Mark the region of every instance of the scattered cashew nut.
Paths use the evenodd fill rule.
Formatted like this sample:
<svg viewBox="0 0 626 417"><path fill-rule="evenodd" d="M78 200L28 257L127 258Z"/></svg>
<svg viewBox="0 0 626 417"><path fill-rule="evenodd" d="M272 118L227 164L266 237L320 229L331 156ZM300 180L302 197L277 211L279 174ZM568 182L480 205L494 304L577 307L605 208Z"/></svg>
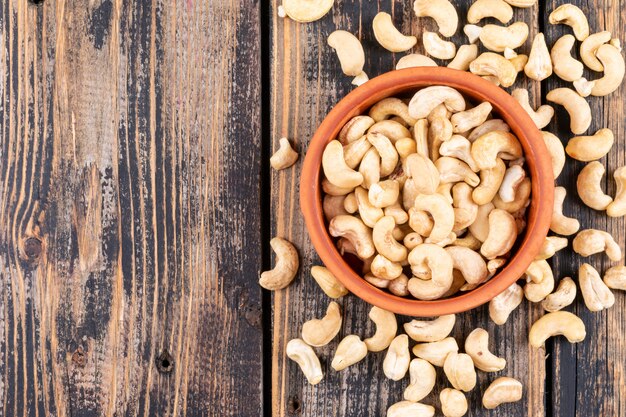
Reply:
<svg viewBox="0 0 626 417"><path fill-rule="evenodd" d="M396 65L396 70L413 67L430 66L434 67L438 66L436 62L429 57L419 54L409 54L399 59Z"/></svg>
<svg viewBox="0 0 626 417"><path fill-rule="evenodd" d="M348 291L326 267L320 266L312 266L311 269L311 274L324 293L330 297L336 299L348 294Z"/></svg>
<svg viewBox="0 0 626 417"><path fill-rule="evenodd" d="M286 347L286 355L298 364L310 384L315 385L319 383L323 378L323 374L319 360L313 349L302 340L297 338L289 341Z"/></svg>
<svg viewBox="0 0 626 417"><path fill-rule="evenodd" d="M616 194L614 200L608 205L606 210L608 216L613 217L620 217L626 215L626 167L621 167L616 169L614 173L614 178L616 182L617 186Z"/></svg>
<svg viewBox="0 0 626 417"><path fill-rule="evenodd" d="M259 283L264 288L270 290L278 290L287 287L293 280L297 273L299 265L299 260L296 248L288 241L282 238L276 237L269 242L276 255L276 261L274 269L261 273Z"/></svg>
<svg viewBox="0 0 626 417"><path fill-rule="evenodd" d="M572 313L564 311L549 312L536 321L531 327L529 334L529 344L536 349L542 347L548 338L559 335L564 335L570 343L577 343L583 341L586 335L585 325L581 319Z"/></svg>
<svg viewBox="0 0 626 417"><path fill-rule="evenodd" d="M460 390L467 392L471 391L476 386L476 372L472 358L467 353L450 352L445 359L443 367L445 375L454 388Z"/></svg>
<svg viewBox="0 0 626 417"><path fill-rule="evenodd" d="M365 343L356 335L347 335L338 345L331 363L332 368L337 371L340 371L362 360L367 355L368 349Z"/></svg>
<svg viewBox="0 0 626 417"><path fill-rule="evenodd" d="M611 261L619 261L621 258L621 249L610 234L604 231L593 229L586 229L579 232L573 240L572 245L575 252L584 257L586 257L598 253L605 252Z"/></svg>
<svg viewBox="0 0 626 417"><path fill-rule="evenodd" d="M445 388L440 393L439 397L440 399L442 412L445 417L462 417L467 413L468 405L465 395L459 390L449 388Z"/></svg>
<svg viewBox="0 0 626 417"><path fill-rule="evenodd" d="M597 270L587 263L580 266L578 278L580 288L585 304L590 311L595 312L612 307L615 302L615 297L609 288L602 280Z"/></svg>
<svg viewBox="0 0 626 417"><path fill-rule="evenodd" d="M456 341L453 337L448 337L440 341L417 344L412 349L413 354L419 358L423 359L435 366L443 367L445 360L449 353L454 352L458 352L458 345Z"/></svg>
<svg viewBox="0 0 626 417"><path fill-rule="evenodd" d="M571 56L571 51L575 43L575 37L569 34L566 34L557 40L553 46L550 53L553 65L554 72L563 80L573 82L580 79L583 75L584 67L582 63Z"/></svg>
<svg viewBox="0 0 626 417"><path fill-rule="evenodd" d="M542 129L549 124L554 114L554 109L549 105L542 105L535 110L530 106L529 93L527 89L518 88L512 91L511 94L532 119L538 129Z"/></svg>
<svg viewBox="0 0 626 417"><path fill-rule="evenodd" d="M455 314L451 314L441 316L433 320L421 320L415 319L403 326L406 333L412 340L419 342L434 342L442 340L447 337L453 329L456 319Z"/></svg>
<svg viewBox="0 0 626 417"><path fill-rule="evenodd" d="M521 46L527 40L529 33L529 29L527 24L523 22L516 22L508 26L502 26L491 24L485 25L480 32L479 37L482 44L488 49L495 52L503 52L506 48L515 49Z"/></svg>
<svg viewBox="0 0 626 417"><path fill-rule="evenodd" d="M401 401L390 406L387 411L386 417L433 417L435 413L435 408L431 406L415 402L407 401Z"/></svg>
<svg viewBox="0 0 626 417"><path fill-rule="evenodd" d="M295 21L303 23L312 22L320 19L328 13L334 4L334 0L283 0L282 9L285 14Z"/></svg>
<svg viewBox="0 0 626 417"><path fill-rule="evenodd" d="M491 52L484 52L471 62L469 68L471 72L478 75L491 76L495 76L502 87L509 87L514 83L517 76L517 70L513 64L501 55Z"/></svg>
<svg viewBox="0 0 626 417"><path fill-rule="evenodd" d="M598 210L606 210L609 205L613 202L612 198L604 193L601 187L602 177L604 176L605 170L604 165L597 161L592 161L583 168L580 172L577 179L577 188L578 194L584 204L593 209Z"/></svg>
<svg viewBox="0 0 626 417"><path fill-rule="evenodd" d="M623 81L626 69L626 65L619 49L610 44L600 45L596 52L596 57L602 64L604 68L604 77L594 80L594 84L591 90L591 95L596 96L605 96L617 90Z"/></svg>
<svg viewBox="0 0 626 417"><path fill-rule="evenodd" d="M522 399L523 391L523 386L518 380L508 377L499 377L490 384L483 394L482 403L485 408L489 409L493 409L504 403L516 402Z"/></svg>
<svg viewBox="0 0 626 417"><path fill-rule="evenodd" d="M437 32L424 31L422 38L423 43L425 51L430 55L436 58L443 59L451 59L455 57L456 51L456 45L452 42L443 40Z"/></svg>
<svg viewBox="0 0 626 417"><path fill-rule="evenodd" d="M558 88L551 91L546 95L546 100L562 105L568 113L570 117L570 129L575 134L583 134L589 127L592 119L590 107L586 100L575 91L568 88Z"/></svg>
<svg viewBox="0 0 626 417"><path fill-rule="evenodd" d="M434 19L438 26L439 33L446 37L450 37L455 34L458 26L458 15L456 10L452 3L447 0L415 0L414 5L414 11L417 17L430 17Z"/></svg>
<svg viewBox="0 0 626 417"><path fill-rule="evenodd" d="M551 57L547 47L543 33L538 33L534 38L528 60L524 68L525 75L534 80L541 81L549 77L553 71Z"/></svg>
<svg viewBox="0 0 626 417"><path fill-rule="evenodd" d="M388 13L380 12L374 17L372 25L374 34L377 41L386 49L392 52L401 52L412 48L417 42L417 38L414 36L406 36L399 32L394 25L391 17Z"/></svg>
<svg viewBox="0 0 626 417"><path fill-rule="evenodd" d="M304 323L302 329L302 338L308 345L318 347L327 345L338 333L341 329L342 319L340 308L336 302L332 301L327 308L326 314L323 318L310 320Z"/></svg>
<svg viewBox="0 0 626 417"><path fill-rule="evenodd" d="M336 30L330 34L327 40L328 45L336 51L342 70L347 76L359 76L363 71L365 60L363 48L359 40L355 36L348 32L343 30Z"/></svg>
<svg viewBox="0 0 626 417"><path fill-rule="evenodd" d="M577 160L587 162L599 159L606 155L611 149L614 143L614 135L612 131L606 127L597 131L594 135L588 136L577 136L570 139L566 146L565 150L569 156Z"/></svg>
<svg viewBox="0 0 626 417"><path fill-rule="evenodd" d="M500 325L505 324L511 312L515 310L521 303L524 297L523 288L516 283L514 283L503 292L492 299L489 304L489 313L490 317L495 324Z"/></svg>
<svg viewBox="0 0 626 417"><path fill-rule="evenodd" d="M604 70L602 62L596 57L596 53L599 47L611 40L611 33L607 31L602 31L588 36L582 43L580 47L580 56L584 64L593 71L599 72Z"/></svg>
<svg viewBox="0 0 626 417"><path fill-rule="evenodd" d="M386 377L392 380L397 381L401 380L406 374L409 368L410 359L409 344L407 335L402 334L395 337L389 346L383 362L383 371Z"/></svg>
<svg viewBox="0 0 626 417"><path fill-rule="evenodd" d="M427 360L416 358L411 361L409 367L410 383L404 391L403 397L406 401L417 402L426 397L434 388L436 380L436 370Z"/></svg>
<svg viewBox="0 0 626 417"><path fill-rule="evenodd" d="M568 3L569 4L564 4L556 8L549 16L549 22L554 25L559 24L565 24L571 27L577 40L584 41L589 35L589 27L586 16L582 10L576 6Z"/></svg>
<svg viewBox="0 0 626 417"><path fill-rule="evenodd" d="M481 328L477 328L468 335L465 341L465 351L472 359L475 366L482 371L487 372L496 372L505 368L506 364L506 360L496 356L490 352L488 347L489 335L487 331Z"/></svg>
<svg viewBox="0 0 626 417"><path fill-rule="evenodd" d="M556 291L549 295L543 300L541 304L545 311L553 312L558 311L573 303L575 299L577 291L575 282L569 277L564 277L560 281Z"/></svg>
<svg viewBox="0 0 626 417"><path fill-rule="evenodd" d="M607 287L614 289L626 291L626 266L620 265L609 268L605 273L603 280Z"/></svg>
<svg viewBox="0 0 626 417"><path fill-rule="evenodd" d="M397 332L397 323L395 315L393 313L375 306L373 306L369 313L369 318L376 324L376 331L373 336L364 340L367 350L374 352L378 352L387 348L395 337Z"/></svg>
<svg viewBox="0 0 626 417"><path fill-rule="evenodd" d="M558 234L568 236L577 232L580 228L580 224L578 220L574 218L568 217L563 214L563 205L567 192L564 187L555 187L554 196L554 205L552 218L550 226L550 230Z"/></svg>
<svg viewBox="0 0 626 417"><path fill-rule="evenodd" d="M509 22L513 16L513 10L511 6L502 0L477 0L469 7L467 14L467 19L470 24L474 24L487 17L493 17L500 21L502 24Z"/></svg>
<svg viewBox="0 0 626 417"><path fill-rule="evenodd" d="M274 153L270 159L270 163L272 167L276 170L280 170L285 169L293 165L297 161L298 157L298 153L293 150L288 139L283 137L279 139L280 146L278 150Z"/></svg>

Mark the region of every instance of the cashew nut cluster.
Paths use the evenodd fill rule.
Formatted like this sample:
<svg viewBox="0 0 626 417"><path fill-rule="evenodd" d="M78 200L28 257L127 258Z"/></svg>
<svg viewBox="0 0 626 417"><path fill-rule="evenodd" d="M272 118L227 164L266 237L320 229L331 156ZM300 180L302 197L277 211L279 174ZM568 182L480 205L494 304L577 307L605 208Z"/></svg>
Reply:
<svg viewBox="0 0 626 417"><path fill-rule="evenodd" d="M531 198L531 179L526 170L522 146L507 124L494 117L492 103L471 101L453 87L434 85L417 90L409 101L390 96L374 104L365 115L355 116L343 126L337 138L327 144L322 157L324 201L324 213L329 223L329 231L341 253L350 253L363 261L363 279L379 289L388 291L397 296L431 300L452 296L459 291L468 291L488 281L504 266L525 224L525 214ZM408 335L417 342L436 342L446 337L454 324L454 316L445 316L431 322L414 321L404 326ZM545 125L553 115L551 107L545 106L537 110L538 124ZM487 68L489 55L483 54L486 68L479 57L473 61L474 70ZM528 96L520 92L521 100L528 102ZM415 2L416 7L427 7L425 3ZM395 334L381 348L386 348Z"/></svg>

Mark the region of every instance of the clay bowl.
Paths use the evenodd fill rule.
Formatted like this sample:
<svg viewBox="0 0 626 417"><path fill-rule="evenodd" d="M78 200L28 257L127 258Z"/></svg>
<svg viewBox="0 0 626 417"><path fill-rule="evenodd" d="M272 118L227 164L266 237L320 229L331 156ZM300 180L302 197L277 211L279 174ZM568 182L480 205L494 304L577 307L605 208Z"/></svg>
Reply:
<svg viewBox="0 0 626 417"><path fill-rule="evenodd" d="M399 314L424 317L463 312L484 304L503 291L521 277L540 249L547 235L552 214L554 186L551 161L540 132L527 114L507 92L488 81L469 73L440 67L421 67L393 71L375 78L352 91L334 107L323 121L310 142L303 166L300 184L300 204L313 245L326 267L354 294L369 303ZM329 235L322 210L321 169L322 154L326 144L335 138L346 122L356 115L365 114L372 105L384 98L392 96L412 95L418 89L434 85L443 85L453 87L468 97L479 102L487 101L491 103L495 114L509 124L513 133L518 137L525 153L527 169L530 173L532 182L532 198L527 213L527 226L523 236L519 237L509 262L491 280L475 289L446 299L427 301L399 297L377 288L365 281L340 254L334 245L334 238Z"/></svg>

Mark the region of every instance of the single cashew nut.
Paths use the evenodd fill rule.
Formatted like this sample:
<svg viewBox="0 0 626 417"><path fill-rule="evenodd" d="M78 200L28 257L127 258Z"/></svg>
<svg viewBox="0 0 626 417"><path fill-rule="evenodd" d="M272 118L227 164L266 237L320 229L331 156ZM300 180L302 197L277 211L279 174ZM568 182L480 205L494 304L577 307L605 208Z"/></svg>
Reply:
<svg viewBox="0 0 626 417"><path fill-rule="evenodd" d="M490 352L488 347L489 335L487 331L481 328L477 328L470 333L466 339L465 344L465 351L472 359L475 366L482 371L487 372L496 372L505 368L506 364L506 360L496 356Z"/></svg>
<svg viewBox="0 0 626 417"><path fill-rule="evenodd" d="M386 279L391 280L398 278L402 273L402 265L399 263L393 262L388 259L380 254L379 254L374 257L370 266L371 273L378 278Z"/></svg>
<svg viewBox="0 0 626 417"><path fill-rule="evenodd" d="M388 13L380 12L374 17L372 25L376 40L386 49L392 52L401 52L412 48L416 44L417 40L415 36L406 36L399 32L394 25L391 17Z"/></svg>
<svg viewBox="0 0 626 417"><path fill-rule="evenodd" d="M560 139L555 135L549 132L542 131L542 136L551 158L554 178L557 179L562 171L565 164L565 151L562 143Z"/></svg>
<svg viewBox="0 0 626 417"><path fill-rule="evenodd" d="M570 116L570 129L575 134L582 134L588 129L591 123L591 110L589 105L586 100L573 90L568 88L558 88L549 92L546 96L547 100L563 106Z"/></svg>
<svg viewBox="0 0 626 417"><path fill-rule="evenodd" d="M523 391L522 383L513 378L507 377L499 377L490 384L483 394L482 403L485 408L489 409L493 409L504 403L516 402L522 399Z"/></svg>
<svg viewBox="0 0 626 417"><path fill-rule="evenodd" d="M474 44L470 44L468 45L461 45L458 49L454 58L447 66L449 68L456 69L461 71L465 71L469 70L469 66L472 61L478 56L478 46Z"/></svg>
<svg viewBox="0 0 626 417"><path fill-rule="evenodd" d="M322 188L325 194L336 196L342 196L346 195L350 193L354 190L354 187L340 187L331 183L327 178L322 178Z"/></svg>
<svg viewBox="0 0 626 417"><path fill-rule="evenodd" d="M489 232L480 250L482 255L488 259L492 259L504 255L510 251L517 237L517 228L515 218L507 211L496 208L489 213Z"/></svg>
<svg viewBox="0 0 626 417"><path fill-rule="evenodd" d="M416 154L408 156L406 160L407 173L408 177L416 179L413 183L416 191L420 194L433 194L435 193L440 182L440 177L438 169L432 161L427 157ZM412 201L410 206L412 206L414 201Z"/></svg>
<svg viewBox="0 0 626 417"><path fill-rule="evenodd" d="M310 384L315 385L319 383L323 378L323 374L319 360L313 349L302 340L297 338L289 341L286 347L286 354L289 358L297 363Z"/></svg>
<svg viewBox="0 0 626 417"><path fill-rule="evenodd" d="M595 312L612 307L615 302L615 297L609 288L602 280L597 270L587 263L580 266L578 275L580 288L585 304L590 311Z"/></svg>
<svg viewBox="0 0 626 417"><path fill-rule="evenodd" d="M542 302L542 306L546 311L553 312L561 310L563 308L572 304L576 296L576 283L569 277L564 277L560 282L555 292L547 296Z"/></svg>
<svg viewBox="0 0 626 417"><path fill-rule="evenodd" d="M513 202L515 199L517 189L526 176L524 169L518 165L514 165L506 170L502 183L499 190L499 194L500 198L503 202L508 203Z"/></svg>
<svg viewBox="0 0 626 417"><path fill-rule="evenodd" d="M453 114L451 120L453 127L453 133L459 133L466 132L484 123L492 110L492 105L488 102L484 102L471 109Z"/></svg>
<svg viewBox="0 0 626 417"><path fill-rule="evenodd" d="M471 142L463 136L459 135L453 135L449 140L442 143L439 149L440 156L445 156L457 158L467 164L472 171L477 172L478 170L476 163L471 155Z"/></svg>
<svg viewBox="0 0 626 417"><path fill-rule="evenodd" d="M409 368L410 359L409 344L407 335L399 335L394 338L389 347L383 362L383 371L386 377L392 380L397 381L401 380L406 374Z"/></svg>
<svg viewBox="0 0 626 417"><path fill-rule="evenodd" d="M393 204L398 201L400 190L400 185L398 181L394 180L385 180L371 185L368 192L368 198L371 205L378 208L385 208Z"/></svg>
<svg viewBox="0 0 626 417"><path fill-rule="evenodd" d="M399 99L394 97L390 97L379 101L369 110L369 116L377 122L383 121L391 116L398 116L406 123L412 127L417 121L409 115L408 105ZM368 138L370 138L369 134L382 133L381 129L370 129L368 132ZM384 137L384 134L380 135Z"/></svg>
<svg viewBox="0 0 626 417"><path fill-rule="evenodd" d="M610 44L600 45L596 52L596 56L603 65L604 69L604 77L594 80L594 84L590 95L597 96L605 96L617 90L623 81L626 69L624 58L623 58L619 49Z"/></svg>
<svg viewBox="0 0 626 417"><path fill-rule="evenodd" d="M362 137L347 144L343 146L344 159L346 164L349 168L354 169L359 166L362 161L364 156L371 149L371 144L364 135Z"/></svg>
<svg viewBox="0 0 626 417"><path fill-rule="evenodd" d="M461 390L467 392L471 391L476 386L476 374L473 361L471 357L468 354L455 352L450 352L447 356L444 362L444 372L449 381L455 389Z"/></svg>
<svg viewBox="0 0 626 417"><path fill-rule="evenodd" d="M419 233L415 232L406 235L403 241L404 246L410 251L420 244L423 243L423 239Z"/></svg>
<svg viewBox="0 0 626 417"><path fill-rule="evenodd" d="M577 232L580 228L580 224L578 220L574 218L568 217L563 214L563 205L567 192L564 187L555 187L554 196L554 205L552 219L549 229L558 234L568 236Z"/></svg>
<svg viewBox="0 0 626 417"><path fill-rule="evenodd" d="M376 122L368 129L367 133L379 133L385 136L394 144L399 140L403 138L407 138L411 137L411 133L404 125L394 120L387 119L385 120L380 120ZM379 106L375 116L380 117L388 117L393 112L401 114L405 117L408 115L405 112L407 108L405 102L401 105L396 102L387 102L387 105L382 107Z"/></svg>
<svg viewBox="0 0 626 417"><path fill-rule="evenodd" d="M461 391L454 389L446 388L441 391L439 396L441 404L442 412L445 417L461 417L466 414L468 409L468 405L467 400L465 396Z"/></svg>
<svg viewBox="0 0 626 417"><path fill-rule="evenodd" d="M616 194L614 201L610 203L607 207L607 215L611 217L620 217L626 215L626 167L621 167L614 171L614 178L616 182L617 186Z"/></svg>
<svg viewBox="0 0 626 417"><path fill-rule="evenodd" d="M482 124L474 129L472 131L468 137L467 137L470 142L474 142L477 138L487 133L494 131L503 131L507 132L510 131L510 127L503 120L499 119L491 119L486 121Z"/></svg>
<svg viewBox="0 0 626 417"><path fill-rule="evenodd" d="M599 47L611 40L611 33L607 31L602 31L588 36L582 43L580 47L580 56L584 64L593 71L599 72L604 70L603 64L600 61L596 56L596 53Z"/></svg>
<svg viewBox="0 0 626 417"><path fill-rule="evenodd" d="M326 314L323 318L310 320L304 323L302 329L302 338L308 345L318 347L325 346L337 335L341 328L342 320L341 312L338 304L334 301L329 304Z"/></svg>
<svg viewBox="0 0 626 417"><path fill-rule="evenodd" d="M509 22L513 16L513 10L511 6L502 0L477 0L472 4L468 10L467 17L468 22L472 24L478 23L481 20L488 17L493 17L500 21L502 24Z"/></svg>
<svg viewBox="0 0 626 417"><path fill-rule="evenodd" d="M434 388L436 380L436 370L427 360L416 358L411 360L409 368L410 379L410 383L405 390L403 396L406 401L417 402L426 397Z"/></svg>
<svg viewBox="0 0 626 417"><path fill-rule="evenodd" d="M418 278L411 278L408 283L408 291L416 298L424 300L432 300L440 297L451 287L453 279L453 264L452 259L448 253L438 245L426 243L417 246L409 253L408 260L414 274L419 277L423 272L430 273L430 279L426 280Z"/></svg>
<svg viewBox="0 0 626 417"><path fill-rule="evenodd" d="M363 279L372 285L378 288L383 289L387 289L392 281L393 280L389 280L376 277L372 274L368 272L364 275Z"/></svg>
<svg viewBox="0 0 626 417"><path fill-rule="evenodd" d="M359 139L363 137L370 127L372 127L376 122L370 117L366 115L358 115L349 120L343 127L340 132L337 138L344 146Z"/></svg>
<svg viewBox="0 0 626 417"><path fill-rule="evenodd" d="M606 155L612 148L614 141L614 136L612 131L607 128L599 129L593 136L578 136L570 139L565 149L569 156L577 160L587 162L599 159Z"/></svg>
<svg viewBox="0 0 626 417"><path fill-rule="evenodd" d="M585 205L596 210L606 210L609 205L613 202L612 198L604 193L601 187L601 182L605 172L604 166L599 161L593 161L586 165L580 172L577 179L577 188L578 194Z"/></svg>
<svg viewBox="0 0 626 417"><path fill-rule="evenodd" d="M282 9L285 14L295 21L303 23L312 22L320 19L328 13L334 4L334 0L283 0Z"/></svg>
<svg viewBox="0 0 626 417"><path fill-rule="evenodd" d="M551 57L547 47L543 33L538 33L534 38L527 63L524 68L525 74L530 78L539 81L541 81L547 78L551 75L553 70Z"/></svg>
<svg viewBox="0 0 626 417"><path fill-rule="evenodd" d="M603 280L607 287L614 289L626 291L626 266L620 265L609 268L605 273Z"/></svg>
<svg viewBox="0 0 626 417"><path fill-rule="evenodd" d="M529 99L529 92L525 89L518 88L512 91L511 94L518 102L521 106L529 115L539 130L541 129L549 124L554 114L554 109L548 105L541 105L536 111L531 107Z"/></svg>
<svg viewBox="0 0 626 417"><path fill-rule="evenodd" d="M453 202L455 221L453 230L455 233L467 228L476 220L478 209L478 205L473 201L472 196L473 189L465 183L457 183L452 187Z"/></svg>
<svg viewBox="0 0 626 417"><path fill-rule="evenodd" d="M589 25L586 16L582 10L576 6L568 3L569 4L564 4L555 9L549 16L549 22L554 25L563 24L567 25L571 27L577 40L584 41L589 35Z"/></svg>
<svg viewBox="0 0 626 417"><path fill-rule="evenodd" d="M510 87L515 81L518 71L512 63L501 55L491 52L485 52L480 55L475 60L470 63L470 71L475 74L486 76L495 76L502 87Z"/></svg>
<svg viewBox="0 0 626 417"><path fill-rule="evenodd" d="M297 161L298 157L298 153L293 150L288 139L283 137L279 141L280 145L278 150L274 153L270 159L270 163L272 167L276 170L280 170L285 169L293 165Z"/></svg>
<svg viewBox="0 0 626 417"><path fill-rule="evenodd" d="M336 299L348 294L348 291L336 278L328 269L322 266L312 266L311 269L311 274L324 293L331 298Z"/></svg>
<svg viewBox="0 0 626 417"><path fill-rule="evenodd" d="M509 5L520 8L527 8L531 7L537 3L537 0L505 0Z"/></svg>
<svg viewBox="0 0 626 417"><path fill-rule="evenodd" d="M399 199L396 202L389 206L385 207L384 212L385 216L391 216L395 221L399 225L406 224L409 218L408 213L403 209Z"/></svg>
<svg viewBox="0 0 626 417"><path fill-rule="evenodd" d="M357 187L354 192L357 201L358 211L362 221L367 227L373 228L377 221L385 215L382 209L374 206L370 203L368 191L361 187Z"/></svg>
<svg viewBox="0 0 626 417"><path fill-rule="evenodd" d="M395 146L401 160L405 160L410 154L415 154L417 151L417 144L414 139L408 137L397 140L395 143Z"/></svg>
<svg viewBox="0 0 626 417"><path fill-rule="evenodd" d="M494 206L490 201L489 203L482 205L478 207L477 215L474 223L469 226L469 230L473 237L477 239L478 241L483 242L487 239L489 232L489 217L490 213L494 210Z"/></svg>
<svg viewBox="0 0 626 417"><path fill-rule="evenodd" d="M401 276L393 280L389 281L389 284L387 288L391 293L397 296L402 297L409 295L408 288L408 277L403 274Z"/></svg>
<svg viewBox="0 0 626 417"><path fill-rule="evenodd" d="M458 345L456 341L453 337L448 337L440 341L417 344L412 349L413 354L419 358L423 359L435 366L443 367L446 359L449 353L458 352Z"/></svg>
<svg viewBox="0 0 626 417"><path fill-rule="evenodd" d="M479 184L480 180L477 174L464 162L458 159L451 157L441 157L435 161L435 165L440 174L440 180L442 184L456 183L462 181L473 187L477 186Z"/></svg>
<svg viewBox="0 0 626 417"><path fill-rule="evenodd" d="M523 54L519 54L509 58L507 58L515 68L518 73L524 70L525 67L528 62L529 58L528 55ZM505 48L505 55L507 50Z"/></svg>
<svg viewBox="0 0 626 417"><path fill-rule="evenodd" d="M541 302L553 291L555 283L553 273L547 261L543 260L532 261L526 272L528 282L524 288L524 292L527 299L532 302Z"/></svg>
<svg viewBox="0 0 626 417"><path fill-rule="evenodd" d="M430 17L434 19L437 24L439 29L439 33L446 37L450 37L455 34L458 26L458 15L454 6L447 0L416 0L414 3L414 11L417 17Z"/></svg>
<svg viewBox="0 0 626 417"><path fill-rule="evenodd" d="M399 59L396 65L396 70L413 67L430 66L434 67L438 66L436 62L429 57L419 54L409 54Z"/></svg>
<svg viewBox="0 0 626 417"><path fill-rule="evenodd" d="M272 249L276 255L276 263L272 270L261 273L259 283L264 288L270 290L278 290L287 287L293 280L297 273L299 265L299 260L296 248L288 241L275 236L270 242Z"/></svg>
<svg viewBox="0 0 626 417"><path fill-rule="evenodd" d="M360 258L363 259L369 258L375 254L375 247L372 238L372 231L359 218L349 215L341 215L331 219L328 230L332 237L343 237L353 244Z"/></svg>
<svg viewBox="0 0 626 417"><path fill-rule="evenodd" d="M357 335L347 335L338 345L331 363L332 368L337 371L340 371L362 360L367 354L368 350L366 345Z"/></svg>
<svg viewBox="0 0 626 417"><path fill-rule="evenodd" d="M465 98L456 90L450 87L444 86L430 86L422 89L415 93L408 106L410 116L416 119L424 119L438 106L443 103L448 110L455 112L464 111L466 106Z"/></svg>
<svg viewBox="0 0 626 417"><path fill-rule="evenodd" d="M363 177L361 173L355 171L348 166L345 161L343 147L339 141L333 139L326 147L323 153L322 160L322 164L324 173L329 182L336 186L343 188L353 188L359 185L363 182Z"/></svg>
<svg viewBox="0 0 626 417"><path fill-rule="evenodd" d="M503 159L512 160L520 158L523 154L521 145L515 136L509 132L495 131L483 135L475 140L472 144L471 153L479 169L487 169L496 167L498 157Z"/></svg>
<svg viewBox="0 0 626 417"><path fill-rule="evenodd" d="M345 196L339 196L325 195L323 199L322 206L323 211L325 218L329 221L338 215L348 214L344 206Z"/></svg>
<svg viewBox="0 0 626 417"><path fill-rule="evenodd" d="M373 336L364 340L365 345L367 346L367 350L374 352L378 352L387 348L395 337L397 332L397 323L395 315L393 313L375 306L369 311L369 318L376 324L376 331Z"/></svg>
<svg viewBox="0 0 626 417"><path fill-rule="evenodd" d="M548 259L552 257L555 253L568 246L568 240L567 238L552 236L547 236L539 252L535 258L535 260Z"/></svg>
<svg viewBox="0 0 626 417"><path fill-rule="evenodd" d="M573 250L581 256L586 257L598 253L605 252L611 261L619 261L621 258L621 251L620 247L609 233L594 229L586 229L579 232L572 242Z"/></svg>
<svg viewBox="0 0 626 417"><path fill-rule="evenodd" d="M368 133L367 138L380 155L380 176L385 177L391 174L395 169L398 163L399 158L395 147L387 137L379 133ZM374 109L370 110L370 114L371 116Z"/></svg>
<svg viewBox="0 0 626 417"><path fill-rule="evenodd" d="M346 31L342 30L336 30L329 35L327 41L328 45L336 51L343 73L349 76L359 76L363 71L363 67L365 62L365 58L363 48L357 37Z"/></svg>
<svg viewBox="0 0 626 417"><path fill-rule="evenodd" d="M388 408L386 416L389 417L433 417L435 413L435 408L431 406L415 402L407 401L401 401L394 404Z"/></svg>
<svg viewBox="0 0 626 417"><path fill-rule="evenodd" d="M491 24L485 25L480 32L479 37L482 44L488 49L495 52L503 52L506 48L515 49L521 46L527 40L529 33L529 29L527 24L523 22L516 22L508 26L502 26Z"/></svg>
<svg viewBox="0 0 626 417"><path fill-rule="evenodd" d="M575 43L575 37L569 34L566 34L557 40L553 46L550 53L553 65L554 72L563 80L573 82L580 79L583 75L584 67L581 62L572 57L571 51Z"/></svg>
<svg viewBox="0 0 626 417"><path fill-rule="evenodd" d="M438 33L434 32L425 31L422 36L423 45L426 52L430 55L436 58L443 59L451 59L455 57L456 51L456 45L452 42L443 40Z"/></svg>
<svg viewBox="0 0 626 417"><path fill-rule="evenodd" d="M489 304L489 313L490 317L495 324L500 325L505 324L511 312L515 310L521 303L524 297L523 288L516 283L514 283L503 292L492 299Z"/></svg>
<svg viewBox="0 0 626 417"><path fill-rule="evenodd" d="M447 238L453 230L454 224L454 211L451 203L443 196L439 194L433 194L429 195L421 194L416 197L413 209L426 212L432 216L434 223L432 230L429 235L427 242L432 243L437 243ZM411 223L411 218L409 222Z"/></svg>
<svg viewBox="0 0 626 417"><path fill-rule="evenodd" d="M401 262L407 259L408 254L407 249L393 238L392 233L396 225L394 218L390 216L384 216L375 225L373 231L373 242L377 251L388 259L393 262Z"/></svg>
<svg viewBox="0 0 626 417"><path fill-rule="evenodd" d="M473 250L462 246L450 246L444 249L451 257L453 261L453 268L461 272L466 282L470 284L478 284L486 281L488 277L488 272L486 263L480 254Z"/></svg>
<svg viewBox="0 0 626 417"><path fill-rule="evenodd" d="M586 335L585 325L581 319L572 313L564 311L549 312L536 321L531 327L529 334L529 342L532 347L536 348L540 348L549 337L560 335L564 335L570 343L577 343L583 341Z"/></svg>
<svg viewBox="0 0 626 417"><path fill-rule="evenodd" d="M463 31L467 37L470 44L473 44L477 42L479 38L482 27L478 26L474 24L468 24L463 27Z"/></svg>
<svg viewBox="0 0 626 417"><path fill-rule="evenodd" d="M495 167L480 170L480 183L474 190L472 193L472 197L475 203L482 206L491 202L496 196L500 188L506 172L506 166L500 158L497 158Z"/></svg>
<svg viewBox="0 0 626 417"><path fill-rule="evenodd" d="M436 342L448 337L454 326L457 317L453 314L441 316L433 320L419 320L415 319L410 322L403 325L405 331L410 338L418 342Z"/></svg>
<svg viewBox="0 0 626 417"><path fill-rule="evenodd" d="M361 161L359 165L358 173L362 176L363 180L362 185L364 189L369 189L371 185L379 182L381 176L380 172L381 166L381 161L379 153L376 148L372 147L366 152Z"/></svg>

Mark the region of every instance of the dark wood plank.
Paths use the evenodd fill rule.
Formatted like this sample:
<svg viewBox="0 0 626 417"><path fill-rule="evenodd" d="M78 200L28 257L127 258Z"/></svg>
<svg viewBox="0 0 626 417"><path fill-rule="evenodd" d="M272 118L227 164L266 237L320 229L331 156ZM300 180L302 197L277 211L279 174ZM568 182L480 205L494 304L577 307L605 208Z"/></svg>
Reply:
<svg viewBox="0 0 626 417"><path fill-rule="evenodd" d="M19 416L209 415L218 409L227 416L259 415L262 405L261 368L261 292L256 283L261 264L260 251L244 251L245 247L260 247L260 103L260 4L235 0L229 3L101 0L48 0L37 6L25 0L11 0L0 4L0 199L0 415Z"/></svg>

